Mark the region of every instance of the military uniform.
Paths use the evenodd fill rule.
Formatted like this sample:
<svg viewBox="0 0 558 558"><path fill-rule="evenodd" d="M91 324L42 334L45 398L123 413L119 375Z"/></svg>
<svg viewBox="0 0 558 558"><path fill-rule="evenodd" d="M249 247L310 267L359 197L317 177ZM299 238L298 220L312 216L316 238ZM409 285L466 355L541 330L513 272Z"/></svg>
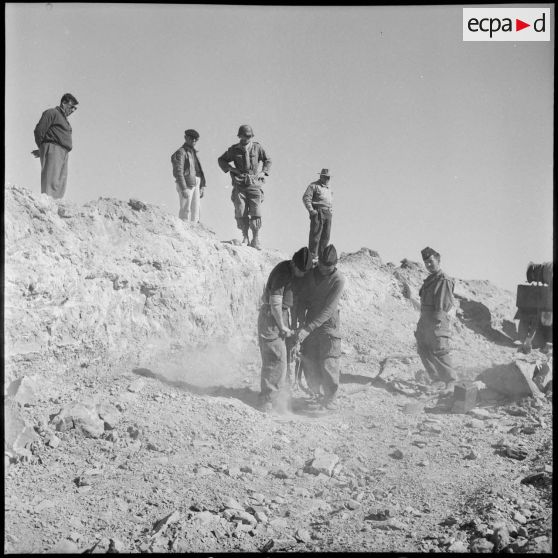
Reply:
<svg viewBox="0 0 558 558"><path fill-rule="evenodd" d="M331 401L335 399L339 384L339 359L341 355L341 345L340 322L338 303L344 288L345 280L344 276L336 269L329 275L322 275L316 266L303 278L300 294L297 300L295 312L298 319L309 334L301 345L301 354L303 369L308 386L315 395L323 394L326 401ZM328 246L322 255L327 253Z"/></svg>
<svg viewBox="0 0 558 558"><path fill-rule="evenodd" d="M263 147L258 142L252 141L246 145L239 143L232 146L222 155L218 159L219 166L225 172L229 172L231 163L240 174L230 173L233 187L231 197L235 210L235 218L237 222L237 226L243 233L245 238L248 234L248 229L252 230L253 235L257 238L257 232L261 226L261 204L263 200L263 192L262 188L265 182L263 177L258 178L260 161L262 164L262 171L267 177L271 164L271 160L267 155Z"/></svg>
<svg viewBox="0 0 558 558"><path fill-rule="evenodd" d="M432 381L440 380L446 382L455 381L456 375L452 365L449 342L451 336L448 312L454 304L453 293L455 282L440 270L426 278L419 292L421 303L420 317L415 334L417 342L417 349L422 362L428 375Z"/></svg>

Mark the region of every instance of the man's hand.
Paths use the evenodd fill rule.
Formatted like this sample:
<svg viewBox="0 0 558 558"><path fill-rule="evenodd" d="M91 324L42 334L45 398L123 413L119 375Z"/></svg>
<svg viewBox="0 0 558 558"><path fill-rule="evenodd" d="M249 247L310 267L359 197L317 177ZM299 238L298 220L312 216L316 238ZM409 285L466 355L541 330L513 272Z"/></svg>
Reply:
<svg viewBox="0 0 558 558"><path fill-rule="evenodd" d="M301 343L307 338L310 333L306 329L302 328L298 330L297 330L296 334L297 342Z"/></svg>
<svg viewBox="0 0 558 558"><path fill-rule="evenodd" d="M205 187L201 187L200 190L200 198L203 198L204 197L204 193Z"/></svg>
<svg viewBox="0 0 558 558"><path fill-rule="evenodd" d="M38 149L34 149L36 150L31 151L31 154L36 158L40 157L40 153Z"/></svg>
<svg viewBox="0 0 558 558"><path fill-rule="evenodd" d="M290 337L296 333L292 330L284 326L280 328L280 333L281 337Z"/></svg>
<svg viewBox="0 0 558 558"><path fill-rule="evenodd" d="M261 181L265 181L266 175L263 171L260 171L256 176L257 180Z"/></svg>
<svg viewBox="0 0 558 558"><path fill-rule="evenodd" d="M229 166L229 171L231 175L233 175L238 176L242 174L240 171L233 167Z"/></svg>
<svg viewBox="0 0 558 558"><path fill-rule="evenodd" d="M309 211L310 216L317 215L318 213L319 212L315 209L313 209Z"/></svg>

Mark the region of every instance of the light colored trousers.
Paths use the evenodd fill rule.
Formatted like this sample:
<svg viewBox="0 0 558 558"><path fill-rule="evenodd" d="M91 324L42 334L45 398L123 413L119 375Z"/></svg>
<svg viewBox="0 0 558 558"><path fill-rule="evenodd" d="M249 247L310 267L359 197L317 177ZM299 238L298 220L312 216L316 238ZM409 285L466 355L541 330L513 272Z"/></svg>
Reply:
<svg viewBox="0 0 558 558"><path fill-rule="evenodd" d="M196 185L191 188L187 188L184 195L178 185L176 186L179 197L179 218L185 221L190 221L199 222L200 214L200 184L201 180L200 177L196 177Z"/></svg>
<svg viewBox="0 0 558 558"><path fill-rule="evenodd" d="M68 167L68 158L69 152L59 145L52 143L42 143L39 150L41 165L41 192L46 194L56 199L60 199L64 196L66 188Z"/></svg>

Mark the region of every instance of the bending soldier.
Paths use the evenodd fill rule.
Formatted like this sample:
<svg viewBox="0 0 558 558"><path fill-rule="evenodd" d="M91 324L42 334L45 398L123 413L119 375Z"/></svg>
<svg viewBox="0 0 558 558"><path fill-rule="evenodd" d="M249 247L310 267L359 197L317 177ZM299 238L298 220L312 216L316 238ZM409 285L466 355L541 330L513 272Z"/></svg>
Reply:
<svg viewBox="0 0 558 558"><path fill-rule="evenodd" d="M305 246L297 251L290 260L283 261L276 265L271 272L267 281L263 296L263 303L260 309L258 320L258 337L262 361L261 376L261 409L265 412L271 411L274 406L278 407L282 404L281 395L286 395L287 356L286 338L293 335L290 312L298 289L299 281L313 263Z"/></svg>
<svg viewBox="0 0 558 558"><path fill-rule="evenodd" d="M242 243L260 250L259 232L261 225L261 204L263 200L263 192L262 188L271 165L271 160L267 155L263 147L252 139L254 135L252 128L248 125L241 125L238 131L239 143L233 145L222 155L218 159L218 164L225 173L230 171L233 188L231 198L235 208L235 218L237 222L237 226L243 233ZM252 241L249 240L248 233L249 228L252 232ZM262 166L260 171L260 161Z"/></svg>
<svg viewBox="0 0 558 558"><path fill-rule="evenodd" d="M417 350L429 378L433 382L444 382L448 389L456 379L456 374L452 366L449 344L451 334L449 324L449 317L448 313L454 303L453 295L454 281L443 273L440 267L440 254L429 247L425 247L421 252L425 267L429 273L419 292L421 302L420 317L415 334L417 342Z"/></svg>
<svg viewBox="0 0 558 558"><path fill-rule="evenodd" d="M295 311L297 318L303 325L297 332L297 339L301 344L301 355L303 368L308 386L315 396L326 409L333 410L337 407L336 401L339 383L339 360L341 353L341 339L338 303L344 288L345 278L336 267L337 261L337 253L334 245L327 245L319 257L318 265L309 272L303 280Z"/></svg>

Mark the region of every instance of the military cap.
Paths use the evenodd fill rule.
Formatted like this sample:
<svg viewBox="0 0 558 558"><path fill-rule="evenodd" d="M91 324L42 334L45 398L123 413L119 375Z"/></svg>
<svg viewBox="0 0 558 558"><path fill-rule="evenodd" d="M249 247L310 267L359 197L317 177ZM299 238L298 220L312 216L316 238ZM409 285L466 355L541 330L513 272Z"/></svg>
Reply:
<svg viewBox="0 0 558 558"><path fill-rule="evenodd" d="M199 134L196 130L192 129L187 129L184 133L184 135L190 137L194 139L199 139L200 135Z"/></svg>
<svg viewBox="0 0 558 558"><path fill-rule="evenodd" d="M296 266L299 270L304 272L309 270L312 266L312 258L309 251L307 247L303 247L296 252L293 256L292 260Z"/></svg>
<svg viewBox="0 0 558 558"><path fill-rule="evenodd" d="M247 136L251 137L255 135L250 125L240 125L237 136L240 137Z"/></svg>
<svg viewBox="0 0 558 558"><path fill-rule="evenodd" d="M422 250L421 251L422 258L425 262L430 256L436 256L434 257L440 258L440 254L433 249L429 247L427 247Z"/></svg>
<svg viewBox="0 0 558 558"><path fill-rule="evenodd" d="M331 244L327 246L319 256L319 262L325 265L335 265L338 260L337 252L335 246Z"/></svg>

